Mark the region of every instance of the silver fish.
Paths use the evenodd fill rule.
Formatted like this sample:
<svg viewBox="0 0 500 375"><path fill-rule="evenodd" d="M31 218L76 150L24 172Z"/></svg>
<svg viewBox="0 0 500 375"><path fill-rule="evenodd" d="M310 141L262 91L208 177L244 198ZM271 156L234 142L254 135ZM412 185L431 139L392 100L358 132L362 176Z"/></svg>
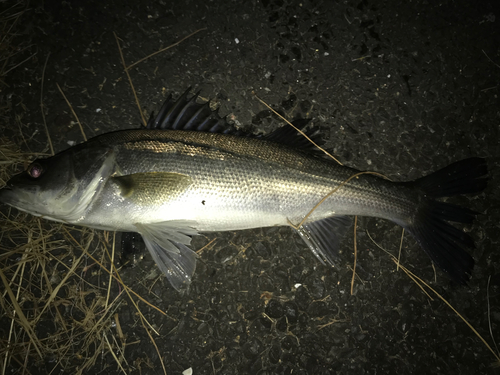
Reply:
<svg viewBox="0 0 500 375"><path fill-rule="evenodd" d="M475 247L472 238L448 222L471 223L476 212L441 201L437 198L483 191L487 182L487 167L484 158L472 158L460 161L432 174L411 182L392 182L376 175L361 174L356 170L342 166L313 152L310 143L290 127L283 127L267 136L259 137L240 134L206 104L196 103L197 94L188 99L188 90L176 101L169 97L156 118L151 118L146 129L124 130L103 134L51 157L34 161L26 171L11 178L0 192L0 202L45 219L110 231L128 231L140 233L153 258L175 289L184 290L188 287L195 269L196 255L188 246L192 236L200 232L227 231L274 226L292 226L322 263L334 264L338 262L339 242L351 222L348 216L357 215L388 219L410 232L430 258L455 281L466 284L475 262L466 250Z"/></svg>

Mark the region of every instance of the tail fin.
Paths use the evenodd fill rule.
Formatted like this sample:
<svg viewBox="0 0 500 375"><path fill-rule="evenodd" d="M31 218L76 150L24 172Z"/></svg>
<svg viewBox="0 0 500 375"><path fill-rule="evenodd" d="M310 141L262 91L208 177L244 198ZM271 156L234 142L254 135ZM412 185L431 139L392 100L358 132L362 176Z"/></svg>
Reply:
<svg viewBox="0 0 500 375"><path fill-rule="evenodd" d="M486 176L488 172L486 160L482 158L470 158L452 164L445 168L417 180L405 184L417 188L425 195L425 199L419 208L412 222L404 227L415 237L419 244L434 262L455 281L461 284L466 284L470 277L474 264L473 258L465 250L474 248L474 242L471 237L447 222L471 223L478 213L463 207L435 200L435 198L446 197L463 194L478 193L486 187L488 178Z"/></svg>

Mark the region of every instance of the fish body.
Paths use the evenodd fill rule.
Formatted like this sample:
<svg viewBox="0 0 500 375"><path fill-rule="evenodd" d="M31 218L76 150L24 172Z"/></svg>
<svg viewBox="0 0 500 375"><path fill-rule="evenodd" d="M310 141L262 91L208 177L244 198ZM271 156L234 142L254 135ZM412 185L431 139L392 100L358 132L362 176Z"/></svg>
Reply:
<svg viewBox="0 0 500 375"><path fill-rule="evenodd" d="M290 225L295 229L318 258L331 264L337 262L339 241L350 224L348 215L371 216L390 220L408 230L431 258L456 281L464 283L472 272L473 260L465 250L473 246L473 241L462 231L450 225L448 221L470 223L475 215L473 211L436 200L440 197L481 191L486 185L487 168L483 158L467 159L414 182L393 182L372 174L361 174L356 170L342 166L313 152L309 144L291 128L281 128L267 137L255 137L238 134L207 106L196 103L196 95L187 100L187 92L177 101L168 99L156 119L151 119L147 129L122 130L101 135L49 158L37 160L24 172L12 178L0 192L0 201L26 212L52 220L104 230L137 232L141 234L154 259L176 289L181 290L188 288L195 267L196 255L188 246L191 238L196 233Z"/></svg>
<svg viewBox="0 0 500 375"><path fill-rule="evenodd" d="M80 160L87 162L94 155L103 155L92 163L102 164L100 168L87 167L91 172L86 178L89 192L83 191L81 196L88 197L95 192L90 201L76 205L88 207L84 212L72 213L62 221L113 231L133 231L136 223L146 224L178 220L192 221L195 229L202 232L246 229L300 223L307 213L335 188L359 171L289 148L282 144L250 137L179 130L124 130L97 137L78 150L69 150L66 157L73 161L74 169L82 169ZM353 215L372 216L401 221L410 220L419 196L410 189L370 175L362 175L329 198L313 211L307 222L315 221L336 215ZM92 181L99 177L98 188Z"/></svg>

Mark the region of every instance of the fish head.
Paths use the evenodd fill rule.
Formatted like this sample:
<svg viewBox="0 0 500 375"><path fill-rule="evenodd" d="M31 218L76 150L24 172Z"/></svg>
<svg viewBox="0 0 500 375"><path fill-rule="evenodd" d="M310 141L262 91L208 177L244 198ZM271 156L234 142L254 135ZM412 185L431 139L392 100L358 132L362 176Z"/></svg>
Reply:
<svg viewBox="0 0 500 375"><path fill-rule="evenodd" d="M40 216L51 220L69 223L76 223L81 219L106 176L110 173L109 158L103 158L107 153L92 154L76 148L67 150L48 158L34 160L25 171L13 176L0 191L0 202L36 216Z"/></svg>
<svg viewBox="0 0 500 375"><path fill-rule="evenodd" d="M58 211L65 210L64 206L69 204L76 191L76 182L72 157L67 153L63 153L46 159L38 159L31 163L26 170L14 176L9 180L4 188L0 190L0 201L21 210L37 216L46 216L50 218L56 216Z"/></svg>

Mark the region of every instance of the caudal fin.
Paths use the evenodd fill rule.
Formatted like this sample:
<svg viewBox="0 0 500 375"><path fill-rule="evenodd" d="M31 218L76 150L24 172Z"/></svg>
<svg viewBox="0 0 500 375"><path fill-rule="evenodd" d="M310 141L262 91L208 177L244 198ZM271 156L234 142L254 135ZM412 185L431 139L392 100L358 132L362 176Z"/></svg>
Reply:
<svg viewBox="0 0 500 375"><path fill-rule="evenodd" d="M476 157L467 159L454 163L447 167L415 181L404 184L411 185L425 193L425 199L419 208L415 217L405 228L412 234L423 249L435 263L439 267L458 283L466 284L470 277L475 262L466 250L474 248L474 241L469 235L453 226L449 222L470 224L478 213L466 208L436 200L436 198L481 192L487 186L487 165L485 159Z"/></svg>

